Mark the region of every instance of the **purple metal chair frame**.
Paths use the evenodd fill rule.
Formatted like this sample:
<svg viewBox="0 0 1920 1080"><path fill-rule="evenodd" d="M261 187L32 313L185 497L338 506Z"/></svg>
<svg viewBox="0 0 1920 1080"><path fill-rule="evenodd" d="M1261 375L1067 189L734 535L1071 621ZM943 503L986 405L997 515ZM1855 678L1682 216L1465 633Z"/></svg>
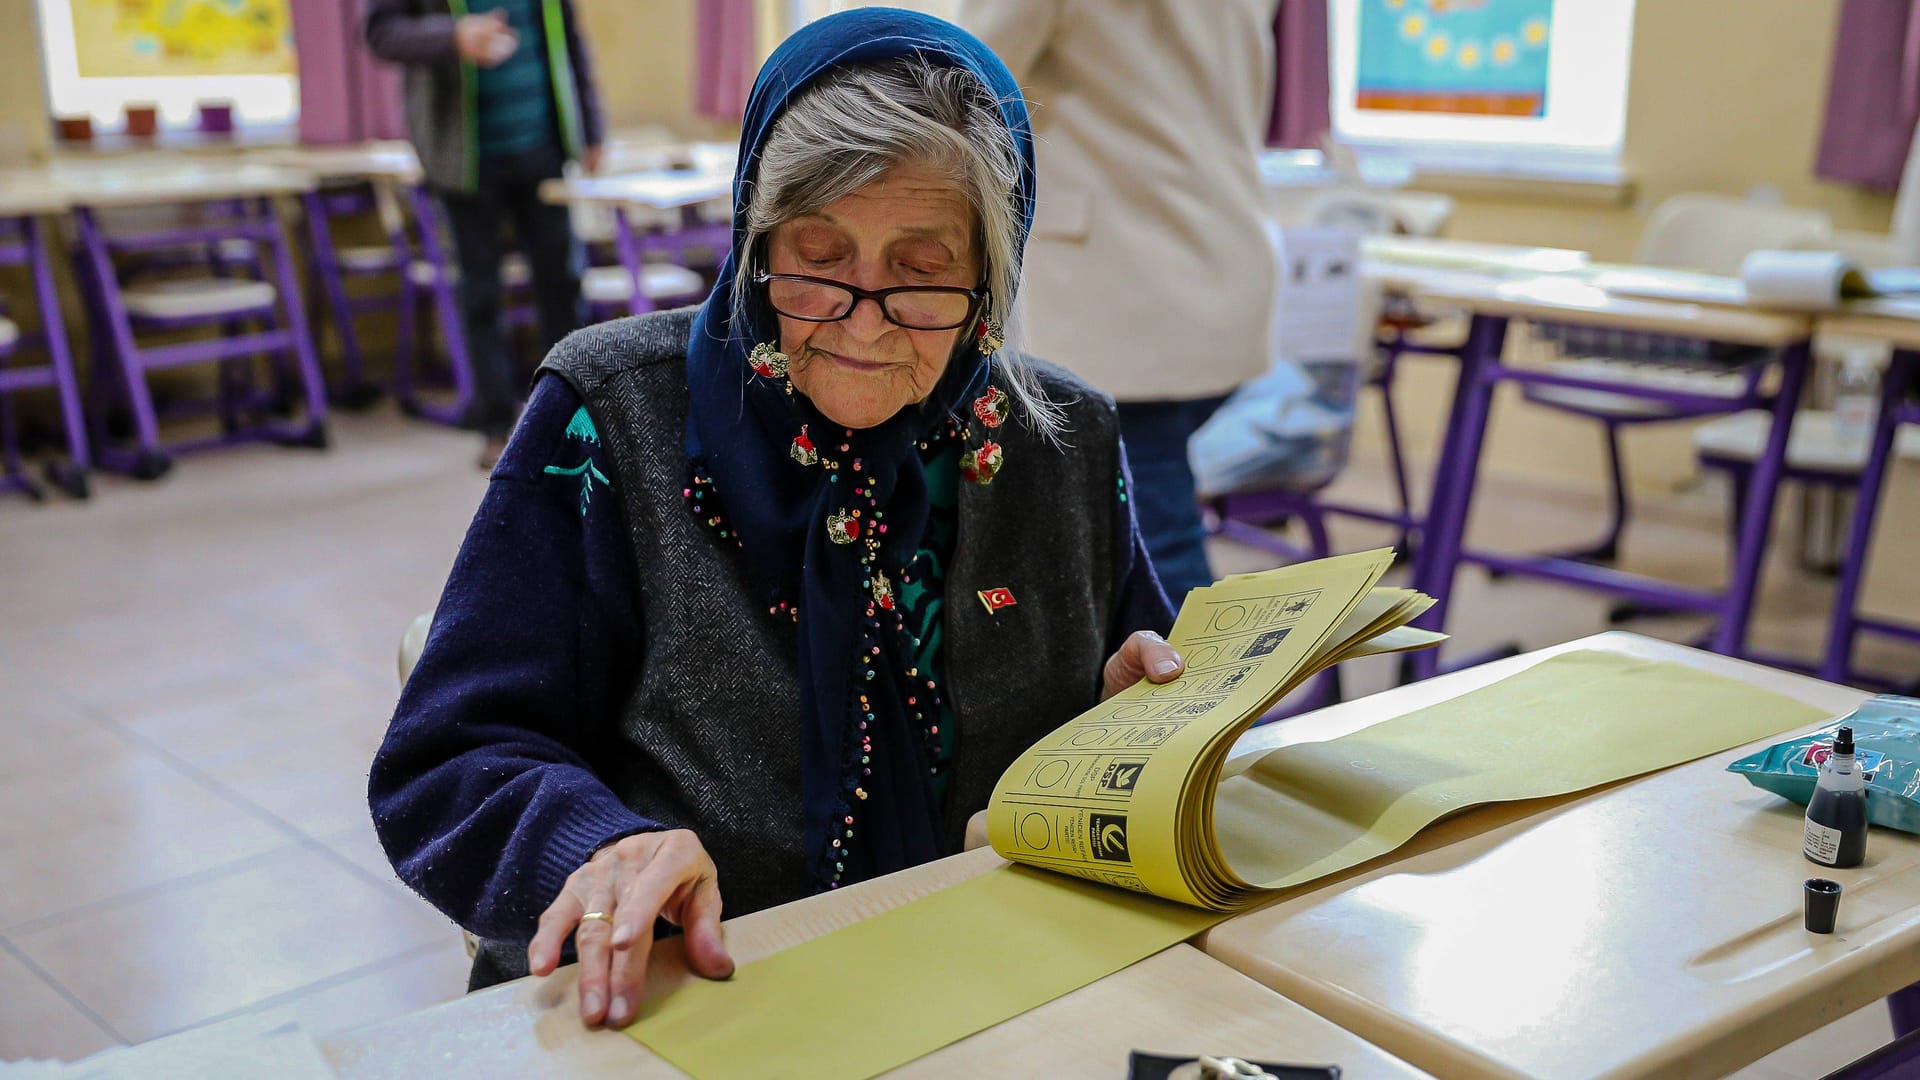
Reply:
<svg viewBox="0 0 1920 1080"><path fill-rule="evenodd" d="M102 442L98 450L102 464L144 479L156 479L170 467L171 455L239 442L264 440L318 448L327 445L325 385L315 354L289 248L272 198L215 199L206 203L212 223L109 238L91 208L77 208L82 284L94 316L96 422L103 420L106 403L118 399L131 411L137 448L131 451ZM275 302L244 310L173 317L137 317L126 308L115 256L172 251L204 244L216 275L232 272L232 264L216 255L220 240L247 240L271 255ZM221 406L228 422L222 435L162 446L159 432L159 417L144 377L149 370L212 362L223 363ZM236 364L260 356L293 360L306 406L305 425L294 427L259 420L244 428L236 422L239 407L260 405L258 399L240 401L233 376ZM141 346L138 332L202 327L221 323L222 337L157 346ZM268 271L255 254L248 268L258 280L268 281ZM244 332L246 321L258 322L260 330ZM286 326L279 325L283 307Z"/></svg>
<svg viewBox="0 0 1920 1080"><path fill-rule="evenodd" d="M1391 334L1376 341L1380 364L1364 384L1379 391L1390 465L1398 509L1387 509L1322 499L1319 489L1304 492L1287 489L1242 492L1210 501L1208 508L1214 519L1212 531L1288 558L1311 557L1298 548L1272 537L1261 526L1283 517L1298 517L1309 531L1313 550L1330 551L1325 538L1325 515L1335 515L1395 526L1399 531L1397 545L1404 556L1415 551L1415 539L1423 525L1423 517L1415 510L1407 459L1391 392L1400 358L1408 353L1458 358L1459 347L1417 345L1408 340L1407 331L1416 327L1394 324Z"/></svg>
<svg viewBox="0 0 1920 1080"><path fill-rule="evenodd" d="M1892 465L1896 432L1901 424L1920 424L1920 404L1911 397L1920 368L1920 353L1897 349L1883 376L1880 407L1871 439L1868 460L1859 481L1840 582L1836 594L1824 659L1818 674L1829 682L1854 683L1858 675L1852 667L1853 644L1859 632L1868 631L1920 643L1920 626L1867 617L1858 613L1859 594L1870 549L1875 520L1888 469ZM1915 998L1914 1020L1920 1023L1920 998Z"/></svg>
<svg viewBox="0 0 1920 1080"><path fill-rule="evenodd" d="M23 331L16 342L0 347L0 490L19 490L38 501L44 493L26 471L20 459L12 409L12 394L28 389L53 388L58 399L70 457L65 464L49 464L46 478L76 498L88 497L88 473L92 465L78 384L43 227L35 217L0 219L0 265L27 267L32 279L42 329L30 334ZM11 367L6 364L21 348L37 348L47 353L47 364L30 367Z"/></svg>
<svg viewBox="0 0 1920 1080"><path fill-rule="evenodd" d="M1780 383L1770 396L1759 392L1760 368L1749 372L1748 392L1738 398L1699 394L1556 374L1548 370L1510 368L1501 361L1508 321L1505 317L1475 314L1471 322L1425 530L1415 563L1414 586L1437 600L1419 624L1432 629L1443 628L1454 576L1463 560L1508 573L1545 579L1613 595L1651 608L1709 613L1719 618L1709 647L1725 655L1742 656L1791 427L1809 362L1808 342L1798 342L1779 353ZM1494 391L1500 382L1569 387L1648 399L1668 407L1660 418L1719 415L1754 408L1769 408L1774 418L1769 439L1750 476L1729 583L1720 591L1687 587L1569 559L1463 550L1463 540ZM1415 679L1434 675L1439 664L1435 649L1409 656L1408 669Z"/></svg>
<svg viewBox="0 0 1920 1080"><path fill-rule="evenodd" d="M1630 518L1630 504L1620 434L1623 427L1699 418L1700 411L1674 410L1642 415L1621 415L1597 406L1591 407L1537 395L1538 384L1524 384L1523 395L1530 404L1593 420L1602 427L1608 467L1609 522L1603 538L1585 547L1561 553L1559 557L1576 561L1611 563L1617 559L1620 543ZM1636 333L1620 333L1610 336L1636 343L1643 349L1677 341L1684 345L1692 342L1667 335ZM1655 613L1629 603L1617 608L1612 621L1620 621L1638 614ZM1749 377L1743 393L1751 396L1765 364L1755 364L1747 368ZM1583 328L1550 325L1545 330L1579 333ZM1663 403L1661 398L1649 398L1640 394L1627 394L1632 397ZM1634 363L1630 356L1620 356L1621 363ZM1709 363L1700 363L1700 368L1714 367Z"/></svg>
<svg viewBox="0 0 1920 1080"><path fill-rule="evenodd" d="M1313 504L1321 514L1332 514L1396 526L1400 532L1398 545L1404 554L1414 551L1415 538L1424 525L1423 516L1415 510L1407 461L1391 392L1401 357L1408 353L1458 358L1459 347L1417 345L1408 339L1407 332L1416 327L1395 325L1391 335L1376 342L1380 365L1365 384L1378 390L1383 411L1383 423L1398 506L1397 510L1387 510L1347 503L1333 502L1314 497ZM1283 493L1283 499L1293 499L1293 493Z"/></svg>
<svg viewBox="0 0 1920 1080"><path fill-rule="evenodd" d="M405 253L401 271L404 292L400 350L395 361L394 392L403 410L410 415L456 427L464 425L473 397L473 373L471 356L454 276L457 264L443 235L440 209L429 187L415 184L410 191L421 259L434 268L433 283L422 288L411 280L411 247L404 237L395 239ZM425 382L413 359L426 351L415 343L415 313L423 291L429 297L445 343L450 383L454 393L451 402L432 402L420 397L418 391ZM526 303L507 303L503 316L509 327L531 326L537 322L537 313Z"/></svg>
<svg viewBox="0 0 1920 1080"><path fill-rule="evenodd" d="M1315 497L1324 484L1299 490L1275 488L1216 496L1206 500L1203 510L1209 532L1272 554L1287 564L1331 557L1333 551L1325 520L1326 509ZM1258 726L1342 701L1344 693L1337 666L1316 677L1311 684L1317 689L1302 702L1274 708L1255 722ZM1305 548L1273 535L1262 526L1297 518L1309 534Z"/></svg>
<svg viewBox="0 0 1920 1080"><path fill-rule="evenodd" d="M309 245L310 281L318 294L310 305L317 311L323 296L342 352L343 383L331 392L332 401L349 408L363 408L379 398L382 388L366 378L364 357L355 324L357 315L393 311L397 319L395 372L410 368L419 290L408 273L411 251L403 230L389 231L387 238L393 257L377 266L346 264L340 260L332 236L332 222L336 217L364 215L376 210L377 202L369 184L357 183L349 187L316 190L302 196ZM345 288L348 277L395 277L398 283L398 291L354 297Z"/></svg>
<svg viewBox="0 0 1920 1080"><path fill-rule="evenodd" d="M661 252L680 265L684 265L686 248L702 244L718 243L722 251L731 241L731 225L694 222L691 208L683 208L684 229L668 233L636 230L626 209L617 205L614 209L614 248L617 264L630 275L632 286L625 313L631 315L641 315L658 309L661 305L646 293L642 285L646 253ZM597 322L614 317L620 305L595 302L590 305L592 319ZM668 301L696 302L705 295L701 293L680 297L667 297Z"/></svg>

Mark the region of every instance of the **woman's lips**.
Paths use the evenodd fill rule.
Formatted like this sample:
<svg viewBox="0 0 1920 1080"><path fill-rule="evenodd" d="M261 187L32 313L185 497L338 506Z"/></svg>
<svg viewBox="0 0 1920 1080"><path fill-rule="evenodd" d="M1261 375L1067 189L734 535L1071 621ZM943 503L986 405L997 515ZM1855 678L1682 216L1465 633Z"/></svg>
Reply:
<svg viewBox="0 0 1920 1080"><path fill-rule="evenodd" d="M885 371L895 366L891 363L862 360L826 350L815 349L819 354L829 359L838 365L851 370L866 373L876 373Z"/></svg>

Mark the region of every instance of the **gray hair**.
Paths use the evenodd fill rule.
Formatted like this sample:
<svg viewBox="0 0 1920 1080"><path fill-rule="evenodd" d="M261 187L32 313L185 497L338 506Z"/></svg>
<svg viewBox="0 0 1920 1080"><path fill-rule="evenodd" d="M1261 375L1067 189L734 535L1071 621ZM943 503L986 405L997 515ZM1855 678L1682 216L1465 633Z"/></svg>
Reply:
<svg viewBox="0 0 1920 1080"><path fill-rule="evenodd" d="M746 252L759 251L774 227L847 197L903 162L924 163L946 174L976 212L992 313L1006 325L1006 343L994 358L1000 381L1030 426L1056 440L1065 427L1064 412L1045 393L1018 345L1018 328L1013 325L1013 300L1020 278L1020 157L991 90L972 72L912 57L832 72L793 98L764 140L745 215ZM749 311L750 270L744 265L735 274L733 308L739 320Z"/></svg>

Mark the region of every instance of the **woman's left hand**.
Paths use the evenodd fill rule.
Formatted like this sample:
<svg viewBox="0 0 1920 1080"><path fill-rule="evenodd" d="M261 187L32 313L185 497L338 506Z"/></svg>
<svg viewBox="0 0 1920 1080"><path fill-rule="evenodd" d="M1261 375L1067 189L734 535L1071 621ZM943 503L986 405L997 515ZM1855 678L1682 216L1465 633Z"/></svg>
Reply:
<svg viewBox="0 0 1920 1080"><path fill-rule="evenodd" d="M1165 683L1177 678L1184 670L1184 658L1158 634L1151 631L1137 631L1129 636L1121 648L1106 664L1103 672L1104 684L1102 701L1145 678L1153 683Z"/></svg>

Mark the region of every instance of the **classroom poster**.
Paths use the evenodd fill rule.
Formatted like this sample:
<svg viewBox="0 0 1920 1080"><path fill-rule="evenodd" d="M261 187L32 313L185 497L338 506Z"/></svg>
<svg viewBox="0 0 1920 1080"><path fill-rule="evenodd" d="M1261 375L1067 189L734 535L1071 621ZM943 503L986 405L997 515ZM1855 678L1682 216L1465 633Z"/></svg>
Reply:
<svg viewBox="0 0 1920 1080"><path fill-rule="evenodd" d="M1363 110L1441 113L1535 118L1545 115L1554 0L1361 0L1355 106Z"/></svg>
<svg viewBox="0 0 1920 1080"><path fill-rule="evenodd" d="M70 0L79 76L84 77L169 77L221 75L292 75L295 65L288 0Z"/></svg>

